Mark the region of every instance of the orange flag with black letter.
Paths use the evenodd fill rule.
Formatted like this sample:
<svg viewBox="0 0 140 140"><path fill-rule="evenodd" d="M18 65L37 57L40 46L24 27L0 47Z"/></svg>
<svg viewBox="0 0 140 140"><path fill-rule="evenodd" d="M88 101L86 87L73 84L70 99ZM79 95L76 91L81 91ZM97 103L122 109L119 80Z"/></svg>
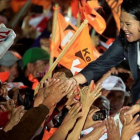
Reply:
<svg viewBox="0 0 140 140"><path fill-rule="evenodd" d="M89 63L94 60L98 58L100 54L98 52L94 46L92 44L91 39L89 33L88 25L87 25L80 34L77 38L76 40L68 50L59 63L60 64L69 69L70 69L73 74L73 75L79 72ZM54 57L58 57L59 55L68 43L74 34L77 30L77 27L68 22L67 23L65 19L59 12L58 14L57 25L55 37L55 42L52 43L51 48L54 52Z"/></svg>
<svg viewBox="0 0 140 140"><path fill-rule="evenodd" d="M96 10L100 8L103 8L99 5L98 0L87 0L89 1L85 0L81 0L80 2L81 8L80 7L81 11L82 16L83 16L87 19L89 23L95 30L97 32L100 34L102 34L106 28L106 23L104 19Z"/></svg>
<svg viewBox="0 0 140 140"><path fill-rule="evenodd" d="M111 9L113 16L115 20L118 31L120 31L120 20L119 17L120 19L121 9L121 5L123 1L124 0L106 0L106 1Z"/></svg>

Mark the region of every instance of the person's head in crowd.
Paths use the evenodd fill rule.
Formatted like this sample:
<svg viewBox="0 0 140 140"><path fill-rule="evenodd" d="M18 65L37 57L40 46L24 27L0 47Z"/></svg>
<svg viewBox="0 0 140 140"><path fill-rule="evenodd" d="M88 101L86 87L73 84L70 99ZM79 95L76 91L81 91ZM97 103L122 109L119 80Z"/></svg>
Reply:
<svg viewBox="0 0 140 140"><path fill-rule="evenodd" d="M40 77L40 74L47 72L49 67L49 57L50 57L48 53L42 49L37 47L29 49L28 49L23 56L22 63L22 67L24 71L24 75L27 77L30 75L28 74L32 74L34 78Z"/></svg>
<svg viewBox="0 0 140 140"><path fill-rule="evenodd" d="M104 92L107 91L108 91L108 94L106 96L107 98L110 102L110 114L111 116L115 116L118 112L119 114L119 111L123 105L125 100L125 96L129 96L128 92L126 92L126 87L124 83L121 78L120 78L116 76L110 76L105 80L103 81L101 85L104 89L103 94L104 96Z"/></svg>
<svg viewBox="0 0 140 140"><path fill-rule="evenodd" d="M140 1L138 0L124 0L121 5L121 11L120 20L121 30L120 32L122 36L125 40L127 44L126 43L125 47L128 47L128 43L135 42L133 41L138 41L140 38L140 23L139 25L140 19Z"/></svg>
<svg viewBox="0 0 140 140"><path fill-rule="evenodd" d="M7 81L9 82L13 82L15 78L17 78L19 74L18 71L18 62L17 64L18 59L12 52L8 51L7 51L0 60L0 72L4 72L8 71L9 73L9 77Z"/></svg>
<svg viewBox="0 0 140 140"><path fill-rule="evenodd" d="M101 110L106 109L104 110L110 111L110 102L106 97L102 95L103 96L101 96L96 100L94 101L93 105L97 107ZM91 107L92 109L92 106Z"/></svg>

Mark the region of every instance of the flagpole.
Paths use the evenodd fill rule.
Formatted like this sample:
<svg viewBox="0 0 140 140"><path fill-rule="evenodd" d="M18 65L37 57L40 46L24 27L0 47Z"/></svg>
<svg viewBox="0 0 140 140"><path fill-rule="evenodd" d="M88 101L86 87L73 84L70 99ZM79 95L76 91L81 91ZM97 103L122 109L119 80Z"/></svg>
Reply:
<svg viewBox="0 0 140 140"><path fill-rule="evenodd" d="M52 74L52 72L62 58L71 46L77 38L84 28L88 23L88 20L85 19L84 21L73 36L69 42L65 47L63 50L52 65L51 66L49 70L46 74L42 79L40 82L45 82L45 81L49 76L51 72ZM35 90L34 94L36 94L38 92L39 86L40 85L38 85Z"/></svg>
<svg viewBox="0 0 140 140"><path fill-rule="evenodd" d="M77 23L77 27L79 28L81 24L81 14L82 13L78 12Z"/></svg>
<svg viewBox="0 0 140 140"><path fill-rule="evenodd" d="M57 23L56 25L57 21L57 17L59 8L59 6L56 2L54 9L53 21L52 32L52 42L50 44L51 46L53 41L54 43L55 41L55 37L56 29ZM49 69L53 63L54 55L54 50L52 49L50 54L49 65ZM50 73L49 77L51 77L52 74ZM53 47L49 47L51 48Z"/></svg>
<svg viewBox="0 0 140 140"><path fill-rule="evenodd" d="M25 5L21 8L17 14L15 14L15 15L8 24L8 28L9 27L13 29L15 29L19 21L25 13L27 13L28 10L31 6L32 5L31 0L28 0Z"/></svg>

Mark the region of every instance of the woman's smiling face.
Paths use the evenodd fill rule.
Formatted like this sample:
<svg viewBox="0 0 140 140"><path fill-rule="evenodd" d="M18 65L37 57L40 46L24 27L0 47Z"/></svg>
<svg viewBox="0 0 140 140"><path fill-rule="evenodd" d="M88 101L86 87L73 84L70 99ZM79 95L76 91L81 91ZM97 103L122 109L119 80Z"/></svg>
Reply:
<svg viewBox="0 0 140 140"><path fill-rule="evenodd" d="M129 41L127 42L132 42L140 40L140 22L137 20L136 20L134 16L122 10L120 18L120 22L121 28L124 32L127 40Z"/></svg>

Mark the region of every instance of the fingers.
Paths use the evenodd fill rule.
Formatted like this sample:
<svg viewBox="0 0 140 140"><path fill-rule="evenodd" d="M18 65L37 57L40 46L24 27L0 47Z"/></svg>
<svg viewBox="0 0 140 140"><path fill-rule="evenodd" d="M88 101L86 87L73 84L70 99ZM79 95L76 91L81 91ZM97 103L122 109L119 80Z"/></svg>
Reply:
<svg viewBox="0 0 140 140"><path fill-rule="evenodd" d="M123 106L120 110L120 112L125 109L130 109L130 106Z"/></svg>
<svg viewBox="0 0 140 140"><path fill-rule="evenodd" d="M74 115L72 116L76 118L74 119L76 119L82 115L83 114L79 111L82 109L82 105L79 103L77 103L71 107L68 113L72 115Z"/></svg>
<svg viewBox="0 0 140 140"><path fill-rule="evenodd" d="M124 118L123 126L124 124L124 126L127 125L126 118Z"/></svg>
<svg viewBox="0 0 140 140"><path fill-rule="evenodd" d="M5 107L2 105L0 105L2 111L5 112L7 111Z"/></svg>
<svg viewBox="0 0 140 140"><path fill-rule="evenodd" d="M8 92L5 85L2 85L0 91L0 95L3 95L4 98L8 93Z"/></svg>
<svg viewBox="0 0 140 140"><path fill-rule="evenodd" d="M138 118L140 116L138 115L137 114L131 122L131 124L134 124Z"/></svg>
<svg viewBox="0 0 140 140"><path fill-rule="evenodd" d="M40 81L39 89L43 88L43 84L45 83L41 82Z"/></svg>
<svg viewBox="0 0 140 140"><path fill-rule="evenodd" d="M119 130L120 129L119 126L119 120L116 121L117 125L117 129Z"/></svg>
<svg viewBox="0 0 140 140"><path fill-rule="evenodd" d="M100 110L101 109L92 109L89 113L90 116L93 116L96 112Z"/></svg>
<svg viewBox="0 0 140 140"><path fill-rule="evenodd" d="M88 86L88 92L91 92L93 83L94 83L93 80L89 83L91 84Z"/></svg>
<svg viewBox="0 0 140 140"><path fill-rule="evenodd" d="M18 115L24 110L24 106L19 106L17 109L16 114Z"/></svg>
<svg viewBox="0 0 140 140"><path fill-rule="evenodd" d="M15 106L14 100L9 100L7 101L6 102L6 103L8 110L12 110Z"/></svg>

